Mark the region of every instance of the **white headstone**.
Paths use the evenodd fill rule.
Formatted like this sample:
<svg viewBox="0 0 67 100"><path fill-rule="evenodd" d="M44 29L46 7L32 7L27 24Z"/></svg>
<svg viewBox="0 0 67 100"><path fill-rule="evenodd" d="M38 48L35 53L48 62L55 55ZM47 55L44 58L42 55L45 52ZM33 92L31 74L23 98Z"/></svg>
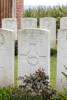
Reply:
<svg viewBox="0 0 67 100"><path fill-rule="evenodd" d="M50 47L52 48L56 48L56 19L51 17L43 17L45 18L40 18L40 28L46 29L50 31L51 35L50 36L51 43L50 41L51 46Z"/></svg>
<svg viewBox="0 0 67 100"><path fill-rule="evenodd" d="M23 29L26 28L24 29L29 28L37 28L37 19L35 18L22 18L21 23L21 29Z"/></svg>
<svg viewBox="0 0 67 100"><path fill-rule="evenodd" d="M0 30L0 87L6 87L10 85L13 85L14 83L14 32L1 29Z"/></svg>
<svg viewBox="0 0 67 100"><path fill-rule="evenodd" d="M15 40L17 40L17 20L14 18L6 18L2 20L2 28L10 30L13 30L15 34Z"/></svg>
<svg viewBox="0 0 67 100"><path fill-rule="evenodd" d="M49 32L47 30L33 29L25 29L18 32L18 77L20 77L34 73L37 69L42 68L44 69L47 75L50 75L50 43Z"/></svg>
<svg viewBox="0 0 67 100"><path fill-rule="evenodd" d="M62 17L60 20L60 29L67 29L67 17Z"/></svg>
<svg viewBox="0 0 67 100"><path fill-rule="evenodd" d="M67 68L67 30L59 30L58 35L58 49L57 62L57 90L63 91L62 90L63 85L66 86L67 86L67 81L63 75L62 72L63 72L67 73L64 66L66 66Z"/></svg>

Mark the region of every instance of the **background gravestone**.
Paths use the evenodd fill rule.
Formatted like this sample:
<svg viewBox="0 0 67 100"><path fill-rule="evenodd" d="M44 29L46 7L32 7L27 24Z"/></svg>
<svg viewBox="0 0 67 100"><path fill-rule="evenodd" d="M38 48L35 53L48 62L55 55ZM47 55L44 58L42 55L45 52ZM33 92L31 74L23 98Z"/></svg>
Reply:
<svg viewBox="0 0 67 100"><path fill-rule="evenodd" d="M50 75L50 43L49 32L47 30L33 29L25 29L23 30L22 30L18 32L18 77L25 76L23 75L28 75L32 73L33 73L40 68L43 68L48 75Z"/></svg>
<svg viewBox="0 0 67 100"><path fill-rule="evenodd" d="M37 19L35 18L22 18L21 22L22 20L21 24L21 28L26 28L24 29L29 28L37 28Z"/></svg>
<svg viewBox="0 0 67 100"><path fill-rule="evenodd" d="M10 30L9 29L14 31L15 35L15 40L17 40L17 20L14 18L6 18L2 20L2 28L6 29Z"/></svg>
<svg viewBox="0 0 67 100"><path fill-rule="evenodd" d="M5 85L5 87L11 85L15 84L14 83L14 33L12 31L8 31L6 30L0 29L0 87L4 87Z"/></svg>
<svg viewBox="0 0 67 100"><path fill-rule="evenodd" d="M60 29L67 29L67 17L62 17L60 20Z"/></svg>
<svg viewBox="0 0 67 100"><path fill-rule="evenodd" d="M50 36L51 43L50 41L51 46L50 47L52 48L56 48L56 19L51 17L43 17L45 18L40 18L40 28L46 29L50 31L51 35Z"/></svg>
<svg viewBox="0 0 67 100"><path fill-rule="evenodd" d="M63 91L62 90L63 85L66 86L67 86L67 81L63 75L62 72L63 72L67 73L64 67L65 65L67 68L67 30L59 30L58 35L58 49L57 62L57 90Z"/></svg>

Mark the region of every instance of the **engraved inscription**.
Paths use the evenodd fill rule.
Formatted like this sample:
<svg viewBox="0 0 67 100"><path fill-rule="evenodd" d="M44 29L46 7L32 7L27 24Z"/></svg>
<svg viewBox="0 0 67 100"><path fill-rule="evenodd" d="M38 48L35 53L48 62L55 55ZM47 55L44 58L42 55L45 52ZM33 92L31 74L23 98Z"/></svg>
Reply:
<svg viewBox="0 0 67 100"><path fill-rule="evenodd" d="M0 48L4 43L4 39L5 39L3 34L0 33Z"/></svg>
<svg viewBox="0 0 67 100"><path fill-rule="evenodd" d="M28 64L33 65L37 65L39 61L39 57L35 51L29 51L28 55L27 56L27 60Z"/></svg>

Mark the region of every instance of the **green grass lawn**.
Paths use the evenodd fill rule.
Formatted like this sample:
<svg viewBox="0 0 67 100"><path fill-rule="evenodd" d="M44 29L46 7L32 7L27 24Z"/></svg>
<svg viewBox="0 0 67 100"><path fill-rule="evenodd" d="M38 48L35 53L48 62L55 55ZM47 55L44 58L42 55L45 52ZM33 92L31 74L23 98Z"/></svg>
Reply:
<svg viewBox="0 0 67 100"><path fill-rule="evenodd" d="M51 86L54 88L56 88L56 73L57 61L56 57L51 57L50 64L50 78Z"/></svg>
<svg viewBox="0 0 67 100"><path fill-rule="evenodd" d="M51 66L50 71L50 76L51 86L55 88L56 88L56 65L57 67L56 62L56 57L51 57L51 61L50 62ZM18 61L16 56L15 59L15 86L17 86L17 80L18 74L17 76L18 70Z"/></svg>
<svg viewBox="0 0 67 100"><path fill-rule="evenodd" d="M15 67L14 71L15 69L14 76L15 81L14 82L15 86L17 86L17 82L18 72L18 57L16 55L15 60Z"/></svg>

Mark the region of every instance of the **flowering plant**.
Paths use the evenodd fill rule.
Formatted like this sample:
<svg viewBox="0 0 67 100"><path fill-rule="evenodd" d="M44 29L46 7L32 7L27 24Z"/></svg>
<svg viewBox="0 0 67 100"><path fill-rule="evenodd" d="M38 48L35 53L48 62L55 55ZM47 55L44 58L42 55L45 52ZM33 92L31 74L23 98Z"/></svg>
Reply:
<svg viewBox="0 0 67 100"><path fill-rule="evenodd" d="M38 95L42 95L46 100L48 100L51 96L52 98L53 93L54 95L56 91L52 90L51 92L51 88L49 83L49 79L48 74L47 76L43 69L38 69L35 73L31 75L30 73L30 76L26 76L23 80L23 84L22 85L23 89L23 93L25 93L25 92L31 95L32 96ZM47 97L48 99L46 99Z"/></svg>

